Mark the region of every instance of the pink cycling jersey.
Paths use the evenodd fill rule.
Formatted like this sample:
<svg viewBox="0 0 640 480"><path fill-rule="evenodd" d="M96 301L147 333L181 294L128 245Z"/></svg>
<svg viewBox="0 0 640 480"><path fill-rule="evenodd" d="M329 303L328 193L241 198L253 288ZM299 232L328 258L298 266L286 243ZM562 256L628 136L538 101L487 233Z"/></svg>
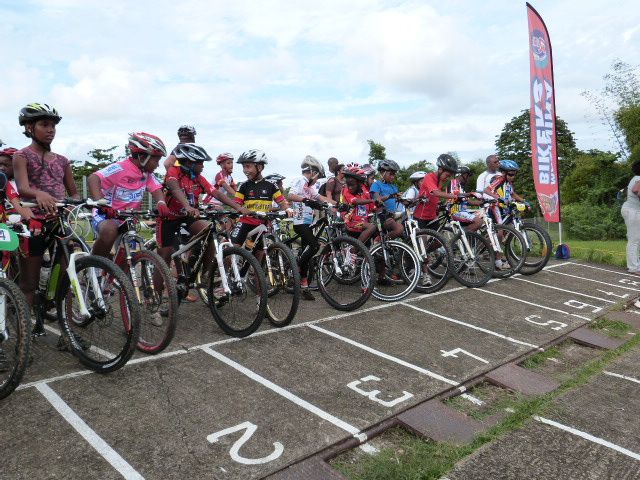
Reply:
<svg viewBox="0 0 640 480"><path fill-rule="evenodd" d="M142 203L145 190L151 193L163 187L153 174L145 172L141 172L139 168L134 164L130 158L113 164L94 173L101 179L101 191L104 198L110 201L112 208L117 210L126 209L139 209Z"/></svg>

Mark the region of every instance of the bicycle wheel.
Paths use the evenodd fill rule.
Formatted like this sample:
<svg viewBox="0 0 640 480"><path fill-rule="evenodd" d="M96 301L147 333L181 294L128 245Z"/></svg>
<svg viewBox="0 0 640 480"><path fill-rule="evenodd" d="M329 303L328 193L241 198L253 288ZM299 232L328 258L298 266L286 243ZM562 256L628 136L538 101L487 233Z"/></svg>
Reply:
<svg viewBox="0 0 640 480"><path fill-rule="evenodd" d="M495 266L495 254L488 239L475 232L466 232L466 237L470 248L469 252L465 247L463 241L459 236L451 245L453 264L452 274L457 281L463 285L469 287L480 287L484 285L491 279Z"/></svg>
<svg viewBox="0 0 640 480"><path fill-rule="evenodd" d="M374 262L374 288L372 293L375 298L385 301L398 301L409 295L415 288L419 279L420 261L413 249L401 242L394 240L376 244L370 250Z"/></svg>
<svg viewBox="0 0 640 480"><path fill-rule="evenodd" d="M418 256L421 257L424 251L425 255L421 260L420 280L416 286L416 291L423 293L433 293L439 290L445 286L451 276L453 265L453 261L451 252L447 242L443 236L434 230L428 229L419 229L416 233L416 240L418 244Z"/></svg>
<svg viewBox="0 0 640 480"><path fill-rule="evenodd" d="M351 237L341 236L334 239L331 243L324 246L315 260L310 266L310 278L316 278L320 293L327 303L334 308L341 311L352 311L363 305L370 297L373 291L373 277L370 273L374 271L373 258L364 244L358 240Z"/></svg>
<svg viewBox="0 0 640 480"><path fill-rule="evenodd" d="M268 247L267 252L270 264L270 270L267 266L266 258L261 261L267 283L268 291L267 316L270 323L276 327L282 327L290 324L297 312L301 294L299 269L293 252L284 244L280 242L274 242Z"/></svg>
<svg viewBox="0 0 640 480"><path fill-rule="evenodd" d="M106 258L90 255L78 259L75 263L78 285L72 286L68 275L63 275L58 286L56 299L59 324L71 352L88 368L100 373L107 373L123 367L134 353L139 334L141 315L141 310L130 280L118 266ZM80 312L77 294L82 295L89 313L89 317L83 317ZM97 296L96 283L102 294Z"/></svg>
<svg viewBox="0 0 640 480"><path fill-rule="evenodd" d="M259 262L250 252L240 247L225 247L223 255L224 270L230 293L226 292L223 285L220 266L215 263L209 276L208 293L209 307L216 322L226 334L236 337L246 337L258 329L265 315L267 303L267 285L265 277Z"/></svg>
<svg viewBox="0 0 640 480"><path fill-rule="evenodd" d="M178 318L177 313L179 305L176 285L172 274L166 263L157 253L146 250L140 250L133 255L132 263L139 286L137 294L141 305L142 313L139 338L136 346L140 351L150 354L157 354L166 348L174 337ZM162 283L162 290L158 287ZM127 272L131 276L131 272Z"/></svg>
<svg viewBox="0 0 640 480"><path fill-rule="evenodd" d="M31 329L30 310L25 297L16 284L5 278L0 278L0 337L0 399L4 398L11 394L19 384L27 367L31 337Z"/></svg>
<svg viewBox="0 0 640 480"><path fill-rule="evenodd" d="M506 257L502 259L502 270L494 269L493 277L498 278L506 278L516 273L518 273L524 264L527 250L524 237L511 226L503 225L494 225L494 228L500 242L502 250Z"/></svg>
<svg viewBox="0 0 640 480"><path fill-rule="evenodd" d="M553 250L552 242L551 238L546 230L538 225L530 222L522 222L521 234L525 236L528 243L528 248L524 264L519 272L524 275L532 275L542 270L547 265Z"/></svg>

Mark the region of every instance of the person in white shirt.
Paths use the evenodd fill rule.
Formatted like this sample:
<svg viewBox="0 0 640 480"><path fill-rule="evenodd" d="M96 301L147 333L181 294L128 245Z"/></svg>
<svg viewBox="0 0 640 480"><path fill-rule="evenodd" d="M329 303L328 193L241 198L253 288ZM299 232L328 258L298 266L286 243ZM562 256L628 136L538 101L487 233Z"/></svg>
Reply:
<svg viewBox="0 0 640 480"><path fill-rule="evenodd" d="M487 170L478 175L476 186L476 192L483 192L490 185L493 178L495 176L498 174L499 161L499 157L495 154L490 154L486 159Z"/></svg>

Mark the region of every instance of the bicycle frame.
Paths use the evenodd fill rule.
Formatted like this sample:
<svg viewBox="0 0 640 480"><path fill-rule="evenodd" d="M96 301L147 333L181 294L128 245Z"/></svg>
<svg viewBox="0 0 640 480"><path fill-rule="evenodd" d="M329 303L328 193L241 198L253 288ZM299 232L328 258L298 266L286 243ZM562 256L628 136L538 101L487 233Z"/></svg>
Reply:
<svg viewBox="0 0 640 480"><path fill-rule="evenodd" d="M77 299L79 312L83 319L91 318L91 314L87 308L85 300L81 292L79 280L76 273L75 263L78 258L90 255L88 246L84 240L75 234L68 224L67 219L69 212L67 208L70 205L83 205L87 202L72 203L68 202L55 203L58 209L56 220L49 223L54 227L49 233L49 237L45 247L45 252L55 244L54 266L60 265L63 258L67 265L66 271L69 278L72 290ZM99 306L103 309L106 304L103 297L99 282L94 269L90 267L90 281ZM57 281L59 277L52 274L49 278L47 283L46 298L55 293L57 286ZM70 245L74 243L79 244L83 251L71 253ZM23 201L22 206L37 208L37 204Z"/></svg>
<svg viewBox="0 0 640 480"><path fill-rule="evenodd" d="M174 262L179 262L183 270L183 279L179 278L179 282L186 283L189 288L195 280L196 274L202 267L206 251L209 247L210 243L213 242L216 261L220 270L222 286L226 294L232 294L228 282L223 258L224 248L234 246L229 240L223 241L219 241L219 235L215 227L217 225L212 222L206 227L191 238L189 242L179 247L171 256ZM193 248L198 243L202 243L202 247L197 258L192 267L183 259L183 255ZM235 275L239 276L238 265L234 262L232 266ZM206 216L201 219L210 219Z"/></svg>

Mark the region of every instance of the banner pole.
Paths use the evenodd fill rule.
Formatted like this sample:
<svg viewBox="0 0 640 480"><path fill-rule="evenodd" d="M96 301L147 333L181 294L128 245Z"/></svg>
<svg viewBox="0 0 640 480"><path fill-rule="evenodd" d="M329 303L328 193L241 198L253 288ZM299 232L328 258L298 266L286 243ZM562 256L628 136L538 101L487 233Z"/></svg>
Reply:
<svg viewBox="0 0 640 480"><path fill-rule="evenodd" d="M562 222L559 222L559 244L562 244Z"/></svg>

